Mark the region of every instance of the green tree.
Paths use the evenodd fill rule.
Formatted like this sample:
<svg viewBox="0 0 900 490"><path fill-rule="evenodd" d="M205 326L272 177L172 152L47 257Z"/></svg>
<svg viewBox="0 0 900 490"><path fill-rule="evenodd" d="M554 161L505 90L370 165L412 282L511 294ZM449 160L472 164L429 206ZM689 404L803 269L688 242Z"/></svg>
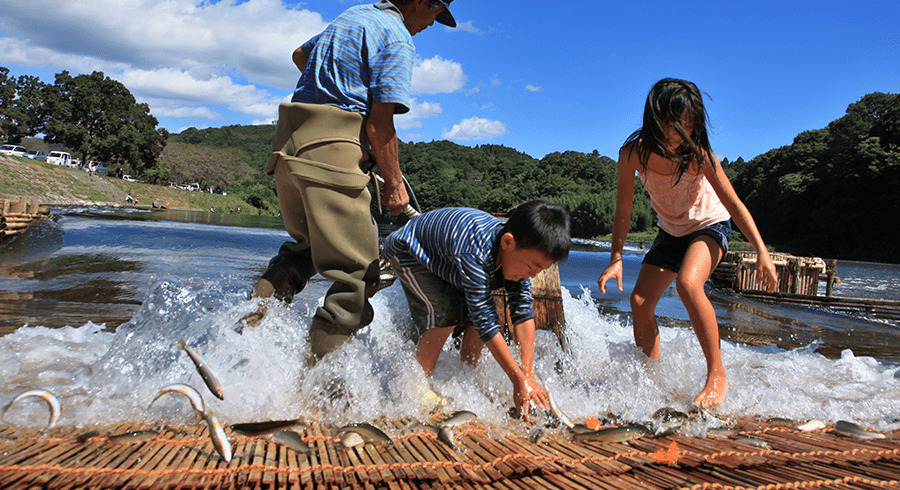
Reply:
<svg viewBox="0 0 900 490"><path fill-rule="evenodd" d="M58 143L82 153L85 160L101 160L111 164L127 164L137 170L152 168L165 145L168 134L165 129L157 129L158 122L149 112L147 104L138 104L125 86L100 72L72 77L65 71L56 75L55 84L46 88L48 117L45 130L47 142Z"/></svg>
<svg viewBox="0 0 900 490"><path fill-rule="evenodd" d="M45 114L44 105L44 93L45 85L36 77L23 75L15 79L9 76L8 68L0 67L0 122L0 136L5 141L18 144L26 137L37 135L43 131Z"/></svg>

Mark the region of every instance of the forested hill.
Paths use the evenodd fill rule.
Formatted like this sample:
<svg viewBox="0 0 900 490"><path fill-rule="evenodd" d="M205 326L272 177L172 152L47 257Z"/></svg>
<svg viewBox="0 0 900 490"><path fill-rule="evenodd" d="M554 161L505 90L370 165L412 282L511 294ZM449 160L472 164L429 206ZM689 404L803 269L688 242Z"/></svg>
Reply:
<svg viewBox="0 0 900 490"><path fill-rule="evenodd" d="M846 115L823 128L799 133L793 144L772 150L749 161L722 159L729 176L755 218L766 242L781 251L822 257L900 263L895 227L900 220L900 94L873 93L850 105ZM424 211L445 206L466 206L501 212L524 200L540 198L563 204L571 211L575 237L593 237L611 232L617 180L615 162L607 156L568 151L553 153L538 159L501 145L462 146L446 141L400 144L400 163ZM210 168L209 179L220 178L221 183L253 205L271 211L278 209L271 179L261 174L271 147L275 126L235 126L203 130L191 129L171 137L159 162L172 173L192 174L191 181L202 180L195 172ZM638 182L631 231L650 231L656 222L646 194ZM245 163L253 169L248 174L234 169ZM213 155L206 164L198 159L203 155Z"/></svg>

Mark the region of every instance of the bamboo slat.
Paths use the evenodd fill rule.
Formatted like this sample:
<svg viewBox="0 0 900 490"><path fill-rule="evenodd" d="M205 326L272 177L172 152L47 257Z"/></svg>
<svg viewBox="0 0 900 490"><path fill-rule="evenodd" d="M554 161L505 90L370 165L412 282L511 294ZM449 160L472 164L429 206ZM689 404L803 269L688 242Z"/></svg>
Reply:
<svg viewBox="0 0 900 490"><path fill-rule="evenodd" d="M242 437L227 430L235 456L227 465L213 449L206 426L166 428L153 437L126 442L113 442L108 435L151 429L143 424L127 424L96 428L100 434L80 441L74 438L86 429L59 427L48 432L0 426L0 488L123 488L222 489L243 488L265 489L298 488L575 488L801 488L805 487L880 488L900 486L900 443L892 439L860 440L837 436L829 430L802 433L791 428L771 427L754 419L737 421L742 431L728 438L702 438L673 435L658 439L644 438L626 443L575 442L564 430L551 434L544 443L535 444L519 435L502 433L475 420L457 428L454 451L427 431L408 433L409 420L381 420L376 423L392 436L393 445L366 445L342 449L328 428L314 423L303 436L313 451L302 455L275 443L268 437ZM770 447L760 447L741 440L749 437L766 442Z"/></svg>

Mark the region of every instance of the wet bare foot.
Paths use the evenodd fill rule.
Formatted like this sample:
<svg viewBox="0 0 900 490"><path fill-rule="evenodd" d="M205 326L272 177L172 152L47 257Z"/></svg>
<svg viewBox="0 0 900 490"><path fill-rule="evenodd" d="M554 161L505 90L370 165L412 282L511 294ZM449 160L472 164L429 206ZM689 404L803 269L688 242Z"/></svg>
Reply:
<svg viewBox="0 0 900 490"><path fill-rule="evenodd" d="M724 372L715 372L708 375L706 384L703 390L697 396L694 400L693 405L700 408L707 408L721 405L724 401L728 390L728 385Z"/></svg>

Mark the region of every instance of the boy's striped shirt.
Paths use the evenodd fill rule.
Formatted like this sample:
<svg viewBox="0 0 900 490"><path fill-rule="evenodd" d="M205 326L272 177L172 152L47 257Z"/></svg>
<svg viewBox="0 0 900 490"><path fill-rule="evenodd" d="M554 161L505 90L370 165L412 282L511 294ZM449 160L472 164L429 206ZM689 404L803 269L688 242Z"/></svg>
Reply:
<svg viewBox="0 0 900 490"><path fill-rule="evenodd" d="M482 341L487 341L499 332L499 319L491 290L502 286L507 291L512 323L516 324L534 317L530 284L530 280L511 281L498 278L493 251L494 245L504 225L502 220L480 210L468 208L443 208L420 215L387 237L384 244L386 257L396 256L401 268L420 264L465 294L469 316Z"/></svg>

